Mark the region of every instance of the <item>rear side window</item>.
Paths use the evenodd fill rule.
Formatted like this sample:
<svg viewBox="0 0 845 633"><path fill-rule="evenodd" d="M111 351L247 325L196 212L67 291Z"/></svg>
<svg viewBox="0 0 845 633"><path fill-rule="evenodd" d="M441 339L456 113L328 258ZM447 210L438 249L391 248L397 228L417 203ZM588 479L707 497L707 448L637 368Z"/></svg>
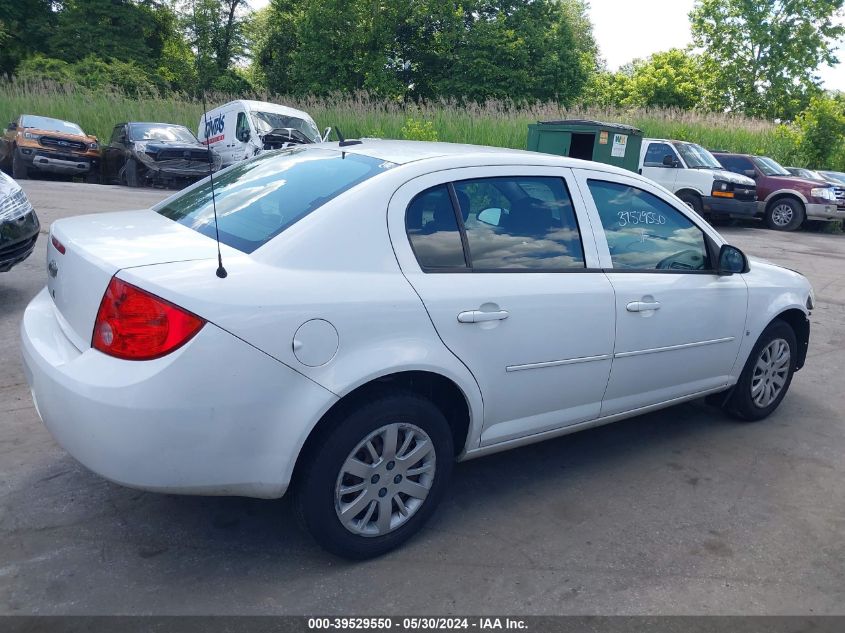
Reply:
<svg viewBox="0 0 845 633"><path fill-rule="evenodd" d="M421 267L429 272L445 269L471 270L475 272L540 271L558 271L585 268L583 249L572 203L564 179L551 177L504 177L469 180L436 186L421 193L413 199L406 212L406 229L414 252Z"/></svg>
<svg viewBox="0 0 845 633"><path fill-rule="evenodd" d="M354 186L390 169L394 164L370 157L324 149L298 148L267 153L226 170L213 178L220 239L222 243L250 254L305 216ZM215 238L215 230L210 181L206 180L155 208L158 213L210 237Z"/></svg>
<svg viewBox="0 0 845 633"><path fill-rule="evenodd" d="M422 268L433 269L446 269L467 267L459 227L448 189L446 185L441 185L422 192L413 199L406 212L406 229L413 249Z"/></svg>
<svg viewBox="0 0 845 633"><path fill-rule="evenodd" d="M586 267L582 246L572 203L564 181L554 177L508 177L461 181L454 184L456 194L465 228L471 263L474 270L562 270Z"/></svg>
<svg viewBox="0 0 845 633"><path fill-rule="evenodd" d="M659 198L645 191L619 183L589 180L588 185L600 216L607 240L614 269L683 271L702 271L711 269L710 259L704 234L696 225L679 211Z"/></svg>

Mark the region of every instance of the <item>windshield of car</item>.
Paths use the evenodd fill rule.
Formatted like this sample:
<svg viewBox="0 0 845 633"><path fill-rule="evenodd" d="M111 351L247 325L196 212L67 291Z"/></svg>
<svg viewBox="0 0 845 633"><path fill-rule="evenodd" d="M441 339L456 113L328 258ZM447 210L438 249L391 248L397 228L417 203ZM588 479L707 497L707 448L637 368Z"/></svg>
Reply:
<svg viewBox="0 0 845 633"><path fill-rule="evenodd" d="M774 160L768 157L754 157L754 160L758 168L765 176L790 176L791 174L787 170Z"/></svg>
<svg viewBox="0 0 845 633"><path fill-rule="evenodd" d="M836 181L838 183L845 184L845 173L837 172L824 171L819 173L825 177L830 180Z"/></svg>
<svg viewBox="0 0 845 633"><path fill-rule="evenodd" d="M318 129L314 123L298 117L275 113L259 111L253 111L251 114L254 126L259 134L263 135L274 130L285 130L289 129L302 133L310 142L320 142L321 138Z"/></svg>
<svg viewBox="0 0 845 633"><path fill-rule="evenodd" d="M677 142L674 145L689 168L696 169L704 168L705 169L723 169L721 165L711 153L706 149L697 144Z"/></svg>
<svg viewBox="0 0 845 633"><path fill-rule="evenodd" d="M251 253L305 216L356 185L396 166L376 158L331 150L300 147L293 149L272 151L224 170L214 176L214 190L220 238L221 242L246 253ZM158 213L210 237L215 238L214 212L211 196L211 182L205 180L155 208Z"/></svg>
<svg viewBox="0 0 845 633"><path fill-rule="evenodd" d="M196 138L186 127L159 123L129 123L129 132L130 140L135 141L143 141L150 140L168 142L199 143Z"/></svg>
<svg viewBox="0 0 845 633"><path fill-rule="evenodd" d="M33 128L48 131L79 135L85 135L80 126L71 122L40 116L29 115L22 116L22 127L27 128Z"/></svg>

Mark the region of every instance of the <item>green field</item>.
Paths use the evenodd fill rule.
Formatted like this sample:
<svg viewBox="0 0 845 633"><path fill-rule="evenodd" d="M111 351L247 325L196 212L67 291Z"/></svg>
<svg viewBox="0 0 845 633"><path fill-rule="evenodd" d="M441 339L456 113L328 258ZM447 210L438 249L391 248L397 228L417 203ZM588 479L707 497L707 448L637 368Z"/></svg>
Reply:
<svg viewBox="0 0 845 633"><path fill-rule="evenodd" d="M310 113L321 128L328 126L339 128L346 137L419 138L516 148L525 148L528 124L541 120L580 118L627 123L642 129L646 136L671 138L696 142L713 149L763 154L788 162L794 147L782 130L772 123L728 115L657 109L616 111L591 108L564 109L555 104L521 106L506 102L462 105L447 101L409 104L372 98L365 94L304 98L256 97L303 109ZM203 108L198 101L176 96L136 99L114 91L88 92L74 87L7 81L0 83L0 122L5 123L24 113L43 115L77 122L88 132L107 140L114 125L127 120L158 121L183 124L195 132ZM209 109L234 97L214 94L208 98Z"/></svg>

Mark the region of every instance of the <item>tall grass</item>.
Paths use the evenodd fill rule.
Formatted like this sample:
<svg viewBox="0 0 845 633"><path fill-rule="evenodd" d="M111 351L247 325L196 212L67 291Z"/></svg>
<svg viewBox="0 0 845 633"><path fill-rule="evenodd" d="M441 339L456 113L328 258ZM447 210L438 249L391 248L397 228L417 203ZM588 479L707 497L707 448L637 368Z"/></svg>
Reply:
<svg viewBox="0 0 845 633"><path fill-rule="evenodd" d="M731 115L693 112L668 109L613 110L584 107L566 109L552 103L521 105L506 101L492 101L465 105L452 101L431 101L411 104L375 98L365 93L349 95L338 94L327 97L256 97L260 99L289 105L309 112L321 127L330 126L340 129L346 137L372 136L386 138L402 138L408 135L408 120L430 124L438 140L524 149L527 137L527 125L536 121L574 118L604 120L629 124L641 129L646 136L678 139L696 142L713 149L763 154L787 161L794 148L790 140L775 124ZM195 132L202 112L202 106L197 100L178 95L165 96L131 97L112 90L92 92L73 86L7 80L0 83L0 125L10 121L22 113L38 114L77 122L88 132L107 140L114 125L128 120L168 122L182 124ZM209 108L233 98L225 95L209 95Z"/></svg>

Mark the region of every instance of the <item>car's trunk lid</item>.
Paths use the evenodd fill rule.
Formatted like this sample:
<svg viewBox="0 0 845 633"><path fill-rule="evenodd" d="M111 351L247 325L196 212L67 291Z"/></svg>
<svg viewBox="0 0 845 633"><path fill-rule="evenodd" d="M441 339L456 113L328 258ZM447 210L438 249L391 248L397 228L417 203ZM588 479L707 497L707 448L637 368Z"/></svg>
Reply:
<svg viewBox="0 0 845 633"><path fill-rule="evenodd" d="M171 262L216 258L215 242L200 233L178 224L150 210L80 216L57 221L52 225L47 249L48 289L56 307L63 330L77 348L84 350L90 347L92 331L101 300L111 277L121 269ZM240 254L223 245L224 256ZM59 245L64 248L64 253L60 252Z"/></svg>

